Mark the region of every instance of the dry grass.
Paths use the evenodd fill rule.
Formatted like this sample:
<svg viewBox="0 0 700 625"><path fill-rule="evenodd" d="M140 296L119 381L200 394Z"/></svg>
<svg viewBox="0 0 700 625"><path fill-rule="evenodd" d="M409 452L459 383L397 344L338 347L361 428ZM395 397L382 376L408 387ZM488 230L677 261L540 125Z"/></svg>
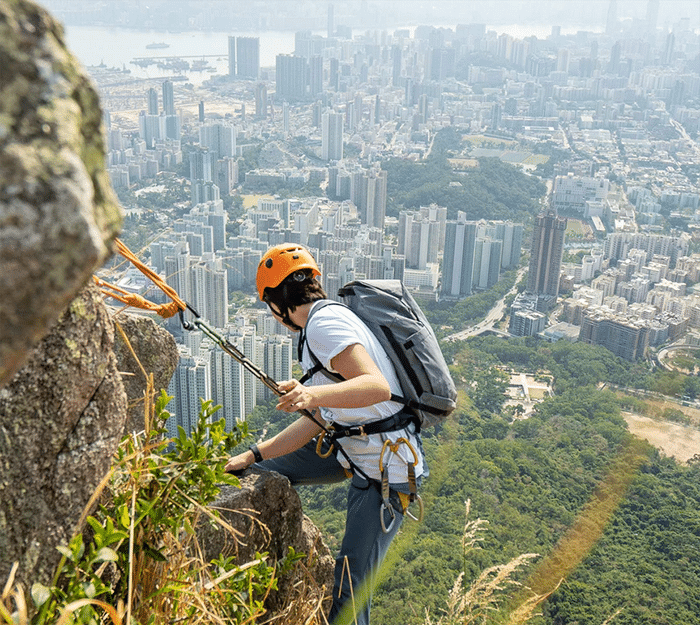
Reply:
<svg viewBox="0 0 700 625"><path fill-rule="evenodd" d="M101 579L108 578L106 583L127 588L122 598L100 595L93 598L68 593L66 600L58 600L48 587L34 584L30 594L15 582L18 564L13 567L0 597L0 623L8 625L65 625L84 618L75 613L91 606L99 622L120 625L188 623L192 624L222 625L264 623L297 623L307 625L327 625L325 610L326 588L319 588L304 562L313 560L316 554L307 554L308 558L293 565L297 580L285 601L288 608L274 616L269 614L264 602L276 585L277 571L265 556L237 566L223 566L204 560L195 529L200 519L215 523L235 541L249 540L210 509L179 488L175 476L164 491L152 492L157 483L152 472L168 470L178 477L181 468L158 454L160 441L154 438L154 423L158 420L152 376L141 370L147 381L144 399L144 431L152 434L133 435L123 441L121 455L99 485L84 510L72 536L77 537L85 532L88 515L93 514L98 500L107 504L118 497L130 503L124 537L110 547L116 552L128 553L127 566L119 569L110 561L103 562L93 573ZM143 517L139 518L137 502L153 496L151 507L177 504L181 508L182 522L176 531ZM74 586L82 588L82 580L89 581L89 568L80 563L74 567L64 554L50 587L64 587L66 579L78 581ZM151 557L140 545L151 545L162 554L162 558ZM34 609L37 596L45 596L41 610ZM115 518L113 527L125 527L119 524Z"/></svg>
<svg viewBox="0 0 700 625"><path fill-rule="evenodd" d="M518 570L530 563L539 554L522 554L505 564L493 566L483 571L471 584L467 585L464 572L459 574L448 597L445 612L436 622L426 613L425 625L471 625L488 623L490 615L502 609L504 604L514 589L526 590L527 595L516 607L509 610L507 624L518 625L525 622L534 616L536 608L554 591L539 595L530 592L514 579ZM466 501L466 521L463 533L462 548L465 559L472 550L479 548L478 544L482 539L481 534L489 523L482 519L469 520L470 502Z"/></svg>

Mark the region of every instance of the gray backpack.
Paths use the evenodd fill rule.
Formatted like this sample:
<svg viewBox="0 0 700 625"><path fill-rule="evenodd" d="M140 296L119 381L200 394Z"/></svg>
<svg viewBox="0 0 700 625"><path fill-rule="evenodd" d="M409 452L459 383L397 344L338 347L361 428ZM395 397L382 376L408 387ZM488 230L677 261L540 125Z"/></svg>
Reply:
<svg viewBox="0 0 700 625"><path fill-rule="evenodd" d="M348 283L337 292L344 304L356 314L376 336L394 365L402 390L402 396L392 395L392 400L406 405L405 411L416 417L420 426L430 426L441 422L455 409L457 394L455 386L433 330L415 300L399 280L359 280ZM343 378L327 371L309 348L309 353L315 365L302 379L302 383L319 371L338 382ZM312 314L326 305L340 305L336 302L328 301L314 307ZM303 332L299 342L299 360L306 340Z"/></svg>

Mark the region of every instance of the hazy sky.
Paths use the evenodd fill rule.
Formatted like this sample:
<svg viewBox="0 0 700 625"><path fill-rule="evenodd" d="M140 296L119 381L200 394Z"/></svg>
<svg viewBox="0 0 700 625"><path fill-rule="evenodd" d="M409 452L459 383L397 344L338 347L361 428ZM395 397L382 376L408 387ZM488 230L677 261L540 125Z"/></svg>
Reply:
<svg viewBox="0 0 700 625"><path fill-rule="evenodd" d="M430 24L447 26L459 23L484 23L491 26L502 24L557 25L570 29L603 30L611 0L331 0L214 0L39 0L49 10L108 16L131 11L139 13L146 7L155 12L179 12L194 14L199 12L228 14L235 13L249 16L253 14L272 14L289 16L295 30L300 22L291 18L306 18L318 28L325 18L329 4L334 4L335 24L344 24L354 28L373 27L390 29L406 25ZM691 29L700 29L700 0L659 0L658 28L670 28L682 18L689 18ZM618 18L645 20L649 0L616 0Z"/></svg>

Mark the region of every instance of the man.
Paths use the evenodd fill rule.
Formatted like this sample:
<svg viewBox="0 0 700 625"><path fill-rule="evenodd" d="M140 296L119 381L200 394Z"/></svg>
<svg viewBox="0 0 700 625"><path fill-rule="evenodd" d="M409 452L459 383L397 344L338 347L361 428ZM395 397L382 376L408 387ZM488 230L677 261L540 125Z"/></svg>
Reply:
<svg viewBox="0 0 700 625"><path fill-rule="evenodd" d="M289 412L307 410L314 414L314 420L304 415L277 435L230 459L226 471L239 471L255 463L261 468L276 471L288 477L293 484L334 483L350 477L345 535L336 562L334 596L328 620L333 624L341 613L349 611L353 618L342 621L368 625L373 578L402 520L415 485L408 475L413 472L418 483L424 472L423 454L414 422L402 413L403 405L390 400L392 395L401 396L401 388L390 360L375 336L355 314L344 306L325 305L326 295L317 279L320 272L314 259L306 249L296 244L283 244L271 248L262 258L257 271L257 292L278 321L293 331L301 333L301 367L312 376L308 387L295 379L278 384L284 393L277 404L277 410ZM335 439L317 438L333 427L352 427L353 435ZM342 381L332 381L321 368L339 375ZM372 434L365 434L359 427L375 423Z"/></svg>

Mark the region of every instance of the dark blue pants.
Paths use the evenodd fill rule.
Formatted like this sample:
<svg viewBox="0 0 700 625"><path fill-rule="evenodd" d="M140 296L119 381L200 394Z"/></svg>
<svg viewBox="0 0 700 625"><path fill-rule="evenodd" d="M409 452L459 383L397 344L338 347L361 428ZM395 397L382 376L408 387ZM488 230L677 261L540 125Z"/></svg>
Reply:
<svg viewBox="0 0 700 625"><path fill-rule="evenodd" d="M336 560L333 601L328 620L335 625L347 624L368 625L375 575L404 516L394 509L395 520L388 533L384 533L380 519L380 511L384 514L385 527L389 527L392 519L388 510L381 511L382 500L377 484L369 482L356 474L352 479L348 494L345 534ZM316 439L304 447L283 457L263 461L257 465L261 468L275 471L289 478L293 485L327 484L340 482L346 478L344 469L333 455L324 459L315 454ZM392 500L399 508L397 495L392 491Z"/></svg>

